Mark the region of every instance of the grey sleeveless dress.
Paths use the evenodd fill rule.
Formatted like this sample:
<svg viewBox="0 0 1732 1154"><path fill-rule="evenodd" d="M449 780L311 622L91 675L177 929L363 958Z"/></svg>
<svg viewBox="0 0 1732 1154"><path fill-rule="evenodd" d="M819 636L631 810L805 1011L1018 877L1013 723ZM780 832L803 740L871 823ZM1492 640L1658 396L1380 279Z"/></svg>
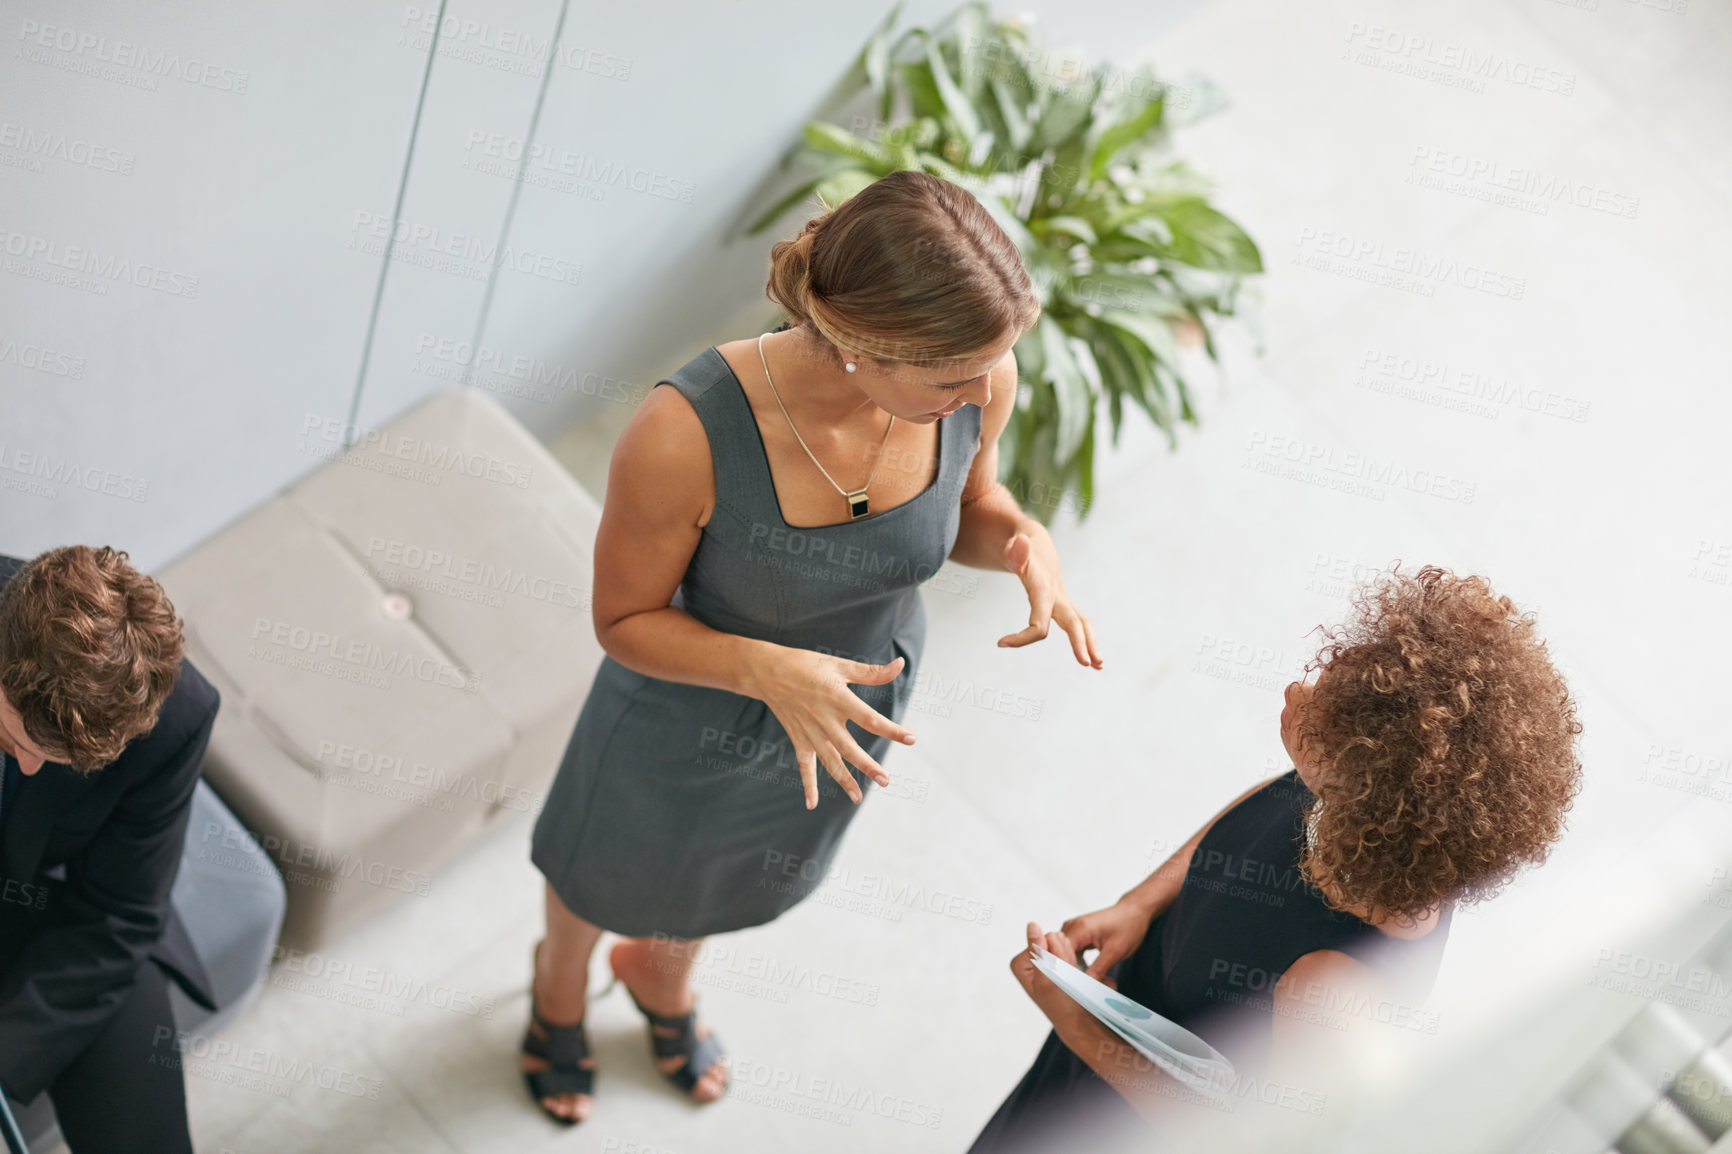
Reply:
<svg viewBox="0 0 1732 1154"><path fill-rule="evenodd" d="M606 656L602 662L534 830L531 858L569 909L592 924L623 935L693 938L767 923L805 898L825 879L842 834L859 809L820 765L818 806L807 811L790 739L765 703L747 696L640 675ZM714 465L716 504L672 603L715 630L874 663L906 659L901 675L884 686L850 686L872 709L900 721L906 711L925 637L926 618L917 585L932 576L948 556L959 529L961 492L980 442L980 409L971 403L939 421L939 475L926 490L904 504L844 523L798 530L783 521L761 435L742 385L713 345L665 379L691 402L705 429ZM894 777L895 765L883 761L890 740L848 725L857 742ZM868 799L876 785L860 771L850 770Z"/></svg>

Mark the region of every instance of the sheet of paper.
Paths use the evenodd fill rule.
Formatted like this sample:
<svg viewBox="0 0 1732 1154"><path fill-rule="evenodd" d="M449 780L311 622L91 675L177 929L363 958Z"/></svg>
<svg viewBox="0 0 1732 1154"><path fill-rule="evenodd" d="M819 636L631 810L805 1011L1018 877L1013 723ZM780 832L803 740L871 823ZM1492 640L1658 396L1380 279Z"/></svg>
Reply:
<svg viewBox="0 0 1732 1154"><path fill-rule="evenodd" d="M1191 1089L1213 1097L1228 1096L1235 1074L1227 1059L1198 1036L1157 1013L1125 997L1076 967L1036 946L1033 956L1034 965L1084 1008L1163 1071Z"/></svg>

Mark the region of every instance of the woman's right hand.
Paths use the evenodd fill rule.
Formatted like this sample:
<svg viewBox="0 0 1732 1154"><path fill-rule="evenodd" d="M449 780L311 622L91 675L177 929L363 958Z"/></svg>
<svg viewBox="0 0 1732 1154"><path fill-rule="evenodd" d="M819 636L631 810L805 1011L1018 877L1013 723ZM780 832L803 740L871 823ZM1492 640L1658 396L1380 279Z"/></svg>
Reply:
<svg viewBox="0 0 1732 1154"><path fill-rule="evenodd" d="M1094 948L1099 952L1084 972L1116 989L1116 981L1106 977L1107 970L1138 949L1148 931L1152 918L1149 912L1133 902L1122 899L1113 906L1073 918L1064 923L1061 930L1079 956L1087 949Z"/></svg>
<svg viewBox="0 0 1732 1154"><path fill-rule="evenodd" d="M890 779L876 761L863 750L846 728L849 720L867 731L908 745L915 741L912 733L872 708L848 688L849 684L885 684L901 673L905 660L900 656L888 664L872 665L803 649L780 647L757 669L752 694L768 706L789 736L798 764L808 810L818 802L817 765L819 761L857 805L864 796L845 763L852 763L884 788Z"/></svg>

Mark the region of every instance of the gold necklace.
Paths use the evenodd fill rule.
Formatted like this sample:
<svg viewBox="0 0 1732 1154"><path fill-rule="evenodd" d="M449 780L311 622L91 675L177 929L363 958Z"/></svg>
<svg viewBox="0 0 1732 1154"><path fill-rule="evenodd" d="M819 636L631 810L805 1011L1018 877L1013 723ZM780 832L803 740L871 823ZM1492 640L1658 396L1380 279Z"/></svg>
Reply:
<svg viewBox="0 0 1732 1154"><path fill-rule="evenodd" d="M891 416L871 472L865 484L859 489L851 492L843 489L831 476L806 444L794 424L773 383L762 348L763 333L759 335L757 344L766 379L779 406L800 446L827 480L849 503L852 520L868 515L869 510L867 494L882 458L883 449L894 426L895 416Z"/></svg>

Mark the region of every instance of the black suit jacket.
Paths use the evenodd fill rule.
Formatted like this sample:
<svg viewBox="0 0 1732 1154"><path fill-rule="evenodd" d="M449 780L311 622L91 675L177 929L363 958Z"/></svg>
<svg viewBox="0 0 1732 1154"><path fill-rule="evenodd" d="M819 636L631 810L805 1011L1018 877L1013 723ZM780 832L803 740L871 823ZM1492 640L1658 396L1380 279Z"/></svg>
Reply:
<svg viewBox="0 0 1732 1154"><path fill-rule="evenodd" d="M27 1102L48 1086L96 1037L132 989L140 965L150 958L205 1008L215 1009L209 983L185 930L171 909L170 892L182 858L193 793L220 702L218 693L191 664L185 662L152 730L129 743L114 762L86 776L60 763L48 763L24 782L0 815L0 1086L13 1098ZM23 562L0 554L0 587L9 581ZM64 868L64 881L43 877L57 866Z"/></svg>

